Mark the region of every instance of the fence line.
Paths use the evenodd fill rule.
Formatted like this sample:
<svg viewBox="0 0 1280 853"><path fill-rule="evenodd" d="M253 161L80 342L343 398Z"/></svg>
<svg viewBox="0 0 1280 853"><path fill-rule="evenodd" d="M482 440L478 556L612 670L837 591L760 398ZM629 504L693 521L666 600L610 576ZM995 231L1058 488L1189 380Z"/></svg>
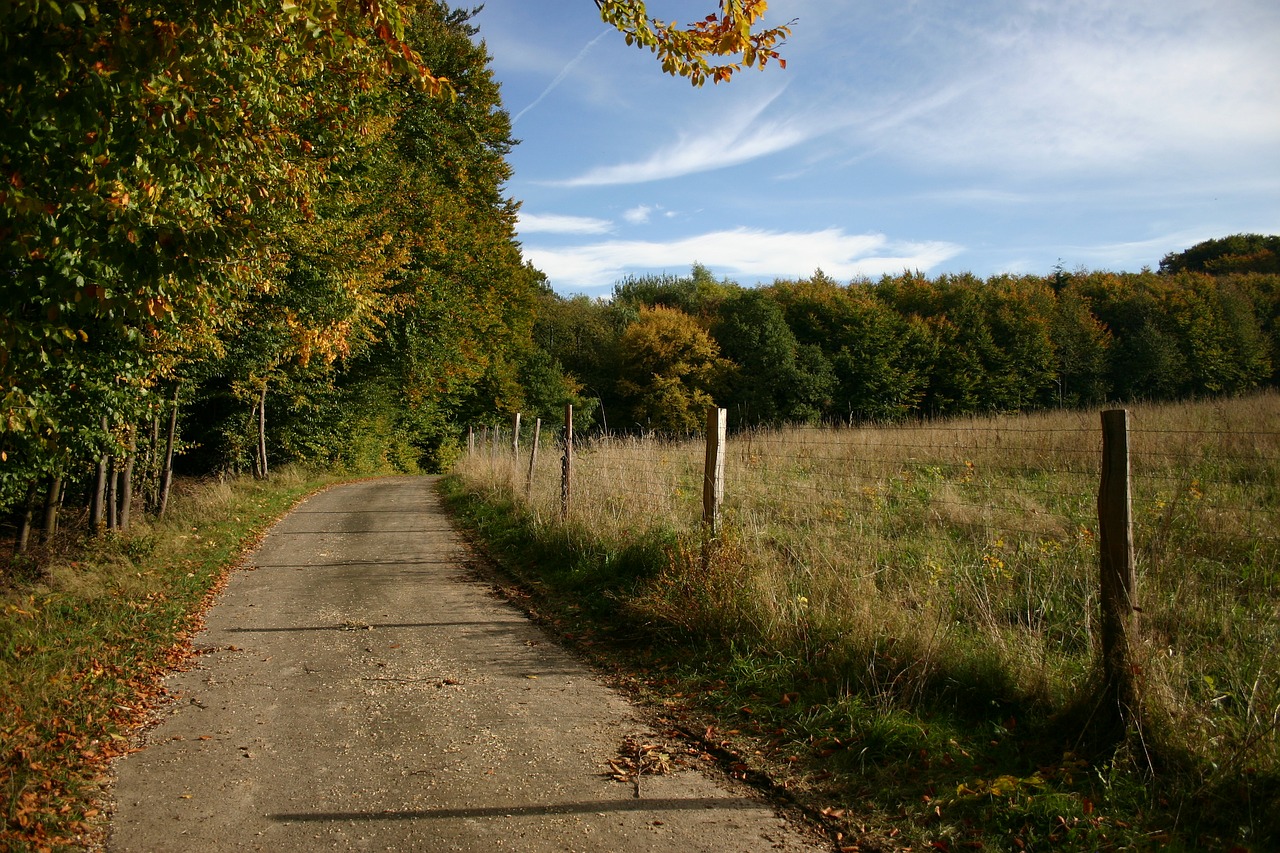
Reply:
<svg viewBox="0 0 1280 853"><path fill-rule="evenodd" d="M923 613L961 642L976 636L1027 678L1052 671L1079 690L1088 662L1103 659L1102 591L1104 532L1099 513L1104 448L1097 414L1072 416L1079 427L1047 429L1033 418L1011 418L1007 427L957 424L825 429L805 427L728 433L721 450L724 496L714 519L731 542L736 582L751 583L752 619L773 620L803 637L819 619L834 625L875 601L872 623L900 638ZM1280 708L1280 484L1280 434L1273 430L1280 397L1233 408L1242 427L1215 408L1212 417L1191 410L1188 424L1224 422L1224 429L1170 429L1136 414L1127 434L1132 551L1128 562L1140 587L1122 586L1119 618L1125 628L1138 617L1123 608L1140 600L1144 662L1129 671L1156 672L1187 706L1226 724L1244 743L1280 737L1255 710ZM612 434L580 437L573 449L573 506L566 516L608 536L630 537L650 529L695 534L706 513L708 446L701 440L666 440L650 435ZM493 428L467 458L474 480L524 495L532 512L550 518L562 493L562 460L546 449L565 446L565 429L544 425L537 458L514 456L512 440ZM1124 690L1116 690L1116 707L1126 706ZM1112 660L1112 674L1127 669Z"/></svg>

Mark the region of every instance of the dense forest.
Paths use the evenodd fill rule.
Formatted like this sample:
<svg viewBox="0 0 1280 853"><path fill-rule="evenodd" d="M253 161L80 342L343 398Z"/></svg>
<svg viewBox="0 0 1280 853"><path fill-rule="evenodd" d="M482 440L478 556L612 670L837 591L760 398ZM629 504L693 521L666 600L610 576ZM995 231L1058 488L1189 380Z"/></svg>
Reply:
<svg viewBox="0 0 1280 853"><path fill-rule="evenodd" d="M899 275L841 284L818 272L806 279L748 288L715 279L708 270L695 264L690 275L632 278L616 285L608 301L540 293L533 337L552 376L562 367L574 381L577 400L597 424L614 430L691 431L700 428L703 408L712 402L730 410L730 426L745 427L792 422L883 422L978 413L1011 413L1053 407L1080 407L1127 400L1164 400L1240 393L1277 382L1280 347L1280 237L1237 235L1166 256L1157 272L1123 273L1057 270L1046 276ZM537 393L529 410L552 416Z"/></svg>
<svg viewBox="0 0 1280 853"><path fill-rule="evenodd" d="M609 300L559 296L523 261L515 235L516 201L504 196L511 127L470 14L437 2L302 6L243 0L189 24L179 2L157 6L16 3L4 11L0 210L0 515L27 532L42 504L51 529L59 506L87 507L91 526L123 526L138 495L152 511L163 507L172 459L187 473L256 472L294 460L361 472L437 470L448 465L465 430L518 412L558 419L565 403L576 404L583 427L680 432L695 429L706 404L726 406L736 427L792 421L874 421L1240 392L1277 381L1280 238L1244 235L1206 243L1165 259L1158 273L1055 272L1047 277L895 276L844 284L823 275L748 289L694 266L690 275L635 278L617 284ZM723 74L700 60L672 68L696 84Z"/></svg>
<svg viewBox="0 0 1280 853"><path fill-rule="evenodd" d="M364 470L434 466L462 414L495 405L478 399L484 378L504 374L528 345L539 276L523 264L513 233L517 205L501 192L509 173L510 124L468 14L429 2L393 13L379 6L289 20L249 2L232 4L201 24L169 24L157 9L133 21L123 7L38 4L10 10L4 33L6 87L0 146L4 174L0 303L0 425L0 510L29 520L36 505L91 504L91 523L112 525L138 491L153 508L163 503L170 451L192 472L268 470L269 461L306 460Z"/></svg>

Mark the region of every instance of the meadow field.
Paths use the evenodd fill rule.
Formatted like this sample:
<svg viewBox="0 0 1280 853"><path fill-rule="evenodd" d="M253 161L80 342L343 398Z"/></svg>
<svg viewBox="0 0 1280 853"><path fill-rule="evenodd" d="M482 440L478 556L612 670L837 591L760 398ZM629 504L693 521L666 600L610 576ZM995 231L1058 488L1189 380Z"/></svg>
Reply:
<svg viewBox="0 0 1280 853"><path fill-rule="evenodd" d="M628 568L631 579L604 589L621 617L670 639L709 638L762 660L783 660L824 685L822 693L855 699L882 716L916 709L1005 710L1059 728L1067 744L1096 689L1099 614L1098 489L1102 438L1098 411L1087 411L856 427L799 427L735 433L730 413L722 525L712 543L701 525L704 439L672 441L642 436L595 436L575 443L568 513L563 512L559 440L547 429L531 470L528 436L515 456L509 431L490 430L456 468L465 489L511 507L531 531L595 554L594 564L574 556L563 584L624 570L607 565L639 547L651 565ZM1176 775L1187 806L1211 794L1239 810L1236 844L1275 837L1280 731L1280 394L1130 408L1130 457L1139 632L1134 658L1143 714L1126 747L1140 776Z"/></svg>

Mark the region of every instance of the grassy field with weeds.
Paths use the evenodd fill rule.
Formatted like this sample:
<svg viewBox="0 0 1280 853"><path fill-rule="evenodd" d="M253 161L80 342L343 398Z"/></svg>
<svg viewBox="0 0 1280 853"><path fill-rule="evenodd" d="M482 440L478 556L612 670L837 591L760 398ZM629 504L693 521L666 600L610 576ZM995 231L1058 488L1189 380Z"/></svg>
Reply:
<svg viewBox="0 0 1280 853"><path fill-rule="evenodd" d="M194 654L188 640L198 627L203 606L247 548L299 499L333 479L288 467L262 482L248 478L180 484L164 521L142 520L125 533L89 539L72 535L39 563L14 561L0 575L0 812L0 850L79 850L102 826L101 781L109 760L129 748L129 737L162 694L159 677Z"/></svg>
<svg viewBox="0 0 1280 853"><path fill-rule="evenodd" d="M513 458L508 440L469 454L446 484L454 505L536 608L589 651L629 669L669 715L691 714L699 731L826 820L846 850L1059 849L1274 850L1280 843L1280 395L1131 408L1131 460L1140 635L1133 652L1142 701L1140 724L1113 738L1088 725L1098 708L1098 488L1101 442L1098 412L1060 413L852 429L794 428L729 436L723 528L709 544L700 529L703 444L617 436L578 443L568 516L562 518L559 452L547 443L530 480L528 456Z"/></svg>

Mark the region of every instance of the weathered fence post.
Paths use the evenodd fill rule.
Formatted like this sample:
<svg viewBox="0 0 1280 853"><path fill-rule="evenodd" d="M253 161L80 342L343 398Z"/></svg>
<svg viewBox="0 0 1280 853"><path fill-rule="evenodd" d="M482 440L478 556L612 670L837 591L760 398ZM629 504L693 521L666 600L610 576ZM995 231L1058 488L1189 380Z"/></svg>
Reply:
<svg viewBox="0 0 1280 853"><path fill-rule="evenodd" d="M713 406L708 408L706 415L706 447L703 496L703 523L711 537L716 536L719 531L720 516L724 493L724 450L727 433L727 410Z"/></svg>
<svg viewBox="0 0 1280 853"><path fill-rule="evenodd" d="M521 423L522 415L518 411L514 416L513 421L513 434L512 443L513 457L518 457L519 451Z"/></svg>
<svg viewBox="0 0 1280 853"><path fill-rule="evenodd" d="M1127 410L1102 411L1103 441L1101 478L1098 499L1101 605L1101 645L1105 698L1111 701L1122 723L1132 722L1137 711L1139 697L1137 692L1131 648L1137 632L1136 583L1132 527L1129 452L1128 448L1129 414Z"/></svg>
<svg viewBox="0 0 1280 853"><path fill-rule="evenodd" d="M526 499L531 501L535 470L539 448L541 423L541 419L536 417L531 451L526 488Z"/></svg>
<svg viewBox="0 0 1280 853"><path fill-rule="evenodd" d="M571 501L572 464L574 437L573 432L573 405L569 404L565 408L564 452L562 458L561 500L561 510L562 520L567 519Z"/></svg>
<svg viewBox="0 0 1280 853"><path fill-rule="evenodd" d="M467 436L467 450L468 456L474 456L475 452L475 432L473 426L469 426Z"/></svg>

